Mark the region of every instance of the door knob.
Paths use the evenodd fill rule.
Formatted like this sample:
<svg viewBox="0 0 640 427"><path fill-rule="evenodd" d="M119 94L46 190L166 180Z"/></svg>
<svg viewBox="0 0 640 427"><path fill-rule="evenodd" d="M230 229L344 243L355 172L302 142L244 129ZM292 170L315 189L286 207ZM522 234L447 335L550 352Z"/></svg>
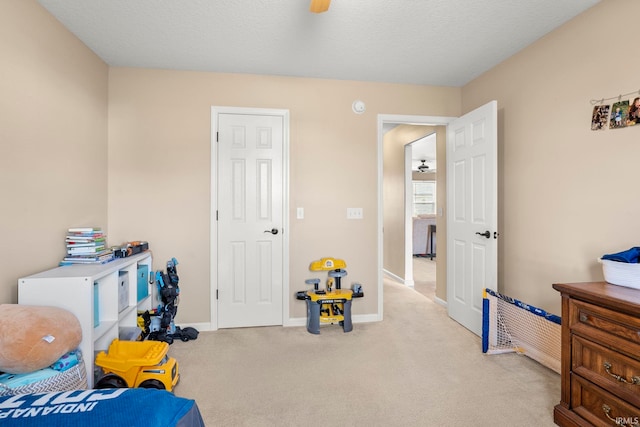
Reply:
<svg viewBox="0 0 640 427"><path fill-rule="evenodd" d="M265 230L264 233L270 233L274 235L278 234L278 230L277 228L273 228L270 230Z"/></svg>
<svg viewBox="0 0 640 427"><path fill-rule="evenodd" d="M491 235L489 230L487 230L483 233L477 232L475 234L482 236L488 239L489 237L490 239L490 235Z"/></svg>

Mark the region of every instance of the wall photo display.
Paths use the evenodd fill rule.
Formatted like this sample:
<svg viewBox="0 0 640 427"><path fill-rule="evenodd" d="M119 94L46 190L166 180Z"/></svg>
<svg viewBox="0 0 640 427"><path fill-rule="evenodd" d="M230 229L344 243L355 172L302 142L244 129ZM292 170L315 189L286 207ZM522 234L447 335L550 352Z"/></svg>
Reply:
<svg viewBox="0 0 640 427"><path fill-rule="evenodd" d="M632 126L637 124L640 125L640 96L634 98L629 108L629 111L627 125Z"/></svg>
<svg viewBox="0 0 640 427"><path fill-rule="evenodd" d="M627 123L629 108L629 100L625 101L620 101L613 104L611 110L610 127L611 129L618 128L626 127Z"/></svg>
<svg viewBox="0 0 640 427"><path fill-rule="evenodd" d="M610 105L599 105L594 107L592 115L592 119L591 128L593 130L602 130L606 129L608 122L610 107Z"/></svg>
<svg viewBox="0 0 640 427"><path fill-rule="evenodd" d="M593 107L591 122L591 130L617 129L631 126L640 125L640 96L637 96L632 99L621 101L622 95L615 98L608 99L618 99L618 101L610 105L602 104L606 99L596 100L592 100L592 105L598 103ZM636 93L640 95L640 91Z"/></svg>

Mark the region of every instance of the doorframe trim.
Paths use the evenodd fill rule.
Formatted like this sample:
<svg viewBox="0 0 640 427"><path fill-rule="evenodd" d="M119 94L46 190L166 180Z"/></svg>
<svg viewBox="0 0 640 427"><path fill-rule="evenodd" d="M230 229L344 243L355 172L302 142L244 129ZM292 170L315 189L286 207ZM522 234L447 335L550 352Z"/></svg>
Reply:
<svg viewBox="0 0 640 427"><path fill-rule="evenodd" d="M254 108L219 106L211 106L211 131L210 142L211 156L210 179L210 199L211 204L210 217L211 221L210 230L210 330L218 330L218 301L216 297L218 268L217 263L217 253L218 233L217 222L212 218L217 210L217 185L218 163L216 135L218 131L218 114L227 114L260 115L280 116L283 120L282 175L283 213L282 236L283 240L282 293L282 326L288 326L290 322L289 297L289 248L290 244L289 233L289 206L290 156L290 112L286 109Z"/></svg>
<svg viewBox="0 0 640 427"><path fill-rule="evenodd" d="M446 126L458 117L440 116L395 115L387 114L378 114L377 119L377 159L378 163L377 184L377 196L378 200L377 207L378 214L377 217L377 265L378 309L378 320L383 320L383 271L384 267L383 262L383 193L383 159L384 124L408 124L419 125ZM409 257L411 254L410 245L405 245L405 251L409 251Z"/></svg>

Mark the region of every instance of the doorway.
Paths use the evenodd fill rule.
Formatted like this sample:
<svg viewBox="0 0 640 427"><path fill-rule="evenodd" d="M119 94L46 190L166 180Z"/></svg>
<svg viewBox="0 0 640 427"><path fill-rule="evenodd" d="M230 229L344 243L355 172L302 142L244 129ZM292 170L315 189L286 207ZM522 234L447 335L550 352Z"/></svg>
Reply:
<svg viewBox="0 0 640 427"><path fill-rule="evenodd" d="M412 116L378 115L378 158L379 180L378 184L379 194L379 233L378 238L379 258L378 262L382 267L379 271L379 295L383 295L382 278L385 274L408 286L413 286L412 211L406 208L408 195L412 192L405 191L405 187L411 183L410 173L411 167L406 167L406 162L410 162L410 158L405 157L404 146L408 143L414 141L427 134L437 131L443 136L440 142L444 151L446 135L446 125L456 118L449 117ZM389 140L385 141L385 131L394 126L399 127L403 126L417 128L413 138L407 138L393 147L388 145ZM446 269L438 268L437 281L442 284L441 288L446 291ZM446 256L439 257L433 260L446 266ZM392 179L387 181L387 174L390 165L394 170ZM445 198L446 192L444 187L437 192ZM393 160L388 162L387 154L393 155ZM445 185L444 175L438 185ZM390 181L395 188L387 188ZM387 202L391 201L391 210ZM378 309L382 314L382 305ZM405 237L399 240L397 236ZM397 244L402 245L398 250ZM442 173L446 172L443 166ZM443 199L441 207L445 204Z"/></svg>
<svg viewBox="0 0 640 427"><path fill-rule="evenodd" d="M438 179L438 183L448 186L444 191L447 202L439 205L447 212L438 212L439 250L436 291L444 296L449 316L473 332L479 334L481 322L482 291L484 287L497 288L497 188L497 101L492 101L458 118L450 117L394 116L378 115L378 185L379 193L378 240L379 286L379 296L383 295L382 276L388 264L385 255L394 253L386 251L388 243L383 234L394 236L386 223L385 195L390 192L383 187L386 144L383 137L383 128L390 123L400 123L430 125L444 128L445 135L442 140L446 148L445 161L441 163L445 170L446 179ZM379 298L379 310L382 318L382 298ZM407 250L402 259L406 267ZM409 215L405 210L405 218Z"/></svg>
<svg viewBox="0 0 640 427"><path fill-rule="evenodd" d="M406 178L405 187L406 200L405 207L406 211L410 213L411 217L405 224L407 235L411 232L411 261L412 281L414 290L436 303L437 259L436 227L437 213L437 135L432 126L418 126L429 133L405 145L405 174Z"/></svg>

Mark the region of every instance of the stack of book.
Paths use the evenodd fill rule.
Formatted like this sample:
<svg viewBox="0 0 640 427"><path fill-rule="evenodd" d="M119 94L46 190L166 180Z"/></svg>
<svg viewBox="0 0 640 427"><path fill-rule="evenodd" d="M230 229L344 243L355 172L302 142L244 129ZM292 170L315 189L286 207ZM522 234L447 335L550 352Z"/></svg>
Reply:
<svg viewBox="0 0 640 427"><path fill-rule="evenodd" d="M60 263L60 265L83 264L102 264L110 261L114 259L113 251L106 246L106 237L101 228L97 227L83 227L79 228L69 228L67 233L66 240L67 255Z"/></svg>

